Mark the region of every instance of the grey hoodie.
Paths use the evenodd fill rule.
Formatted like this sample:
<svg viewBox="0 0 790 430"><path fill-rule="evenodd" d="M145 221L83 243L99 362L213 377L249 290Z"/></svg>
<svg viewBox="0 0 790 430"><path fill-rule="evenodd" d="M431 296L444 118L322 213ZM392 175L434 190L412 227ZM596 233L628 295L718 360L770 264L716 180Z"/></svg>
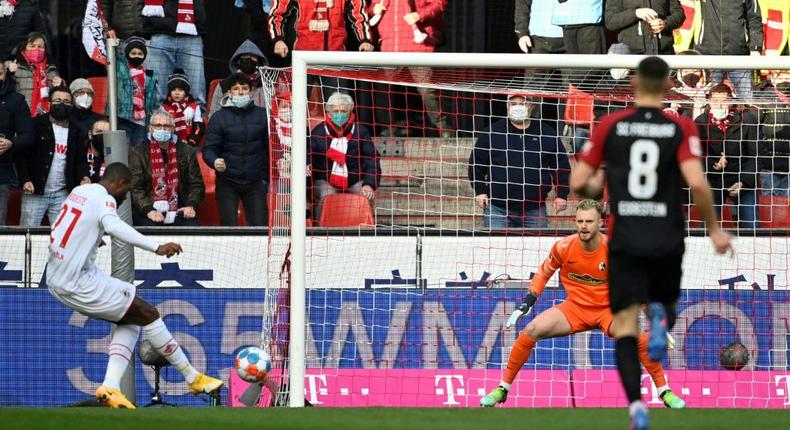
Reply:
<svg viewBox="0 0 790 430"><path fill-rule="evenodd" d="M247 39L239 46L231 57L228 63L231 74L237 72L238 68L238 60L241 55L254 55L259 57L263 60L259 64L268 64L266 57L258 47L251 40ZM229 103L220 85L217 85L211 97L211 102L209 108L209 118L216 112ZM258 82L254 82L251 94L253 102L256 106L266 107L265 95L258 78Z"/></svg>

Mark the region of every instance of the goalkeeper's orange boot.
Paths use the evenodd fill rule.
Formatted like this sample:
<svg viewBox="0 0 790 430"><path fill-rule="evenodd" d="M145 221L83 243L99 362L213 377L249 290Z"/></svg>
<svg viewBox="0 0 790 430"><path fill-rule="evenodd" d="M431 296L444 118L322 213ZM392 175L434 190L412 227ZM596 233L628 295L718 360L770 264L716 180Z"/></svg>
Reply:
<svg viewBox="0 0 790 430"><path fill-rule="evenodd" d="M136 408L125 396L121 391L116 389L105 386L100 386L96 391L96 397L97 401L111 408L121 408L134 409Z"/></svg>
<svg viewBox="0 0 790 430"><path fill-rule="evenodd" d="M195 394L199 394L203 393L210 394L215 392L221 388L224 383L219 379L213 378L201 373L198 373L194 381L189 384L189 389L190 393Z"/></svg>

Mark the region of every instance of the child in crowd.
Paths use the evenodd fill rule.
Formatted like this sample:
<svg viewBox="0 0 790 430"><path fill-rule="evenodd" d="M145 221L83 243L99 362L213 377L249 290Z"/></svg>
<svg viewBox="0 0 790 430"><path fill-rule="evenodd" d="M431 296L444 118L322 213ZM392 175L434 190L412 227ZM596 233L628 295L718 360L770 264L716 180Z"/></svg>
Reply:
<svg viewBox="0 0 790 430"><path fill-rule="evenodd" d="M168 77L168 96L162 106L173 118L175 125L175 132L178 136L178 140L186 142L193 146L198 146L202 138L205 131L205 126L202 117L202 113L197 101L190 95L190 83L186 74L182 69L176 69L172 75Z"/></svg>

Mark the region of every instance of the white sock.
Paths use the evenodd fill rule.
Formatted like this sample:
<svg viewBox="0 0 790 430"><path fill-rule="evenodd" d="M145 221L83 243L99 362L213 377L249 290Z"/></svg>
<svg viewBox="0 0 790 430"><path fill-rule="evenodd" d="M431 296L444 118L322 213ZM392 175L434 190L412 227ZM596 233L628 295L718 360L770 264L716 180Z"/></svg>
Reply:
<svg viewBox="0 0 790 430"><path fill-rule="evenodd" d="M120 381L128 365L133 353L140 331L140 327L135 325L118 325L114 331L108 351L109 357L105 377L102 385L115 389L120 390Z"/></svg>
<svg viewBox="0 0 790 430"><path fill-rule="evenodd" d="M646 405L643 400L638 400L633 402L632 402L629 407L629 416L634 416L635 413L642 410L646 411L647 409Z"/></svg>
<svg viewBox="0 0 790 430"><path fill-rule="evenodd" d="M195 379L198 373L192 366L184 353L182 349L172 336L167 328L161 318L160 318L149 324L143 327L144 332L149 341L184 377L187 383L192 383Z"/></svg>
<svg viewBox="0 0 790 430"><path fill-rule="evenodd" d="M504 388L504 389L509 391L511 387L511 384L503 381L501 381L499 385L500 386Z"/></svg>
<svg viewBox="0 0 790 430"><path fill-rule="evenodd" d="M669 389L668 385L663 385L665 386L657 387L657 391L659 396L663 394L665 391L669 390Z"/></svg>

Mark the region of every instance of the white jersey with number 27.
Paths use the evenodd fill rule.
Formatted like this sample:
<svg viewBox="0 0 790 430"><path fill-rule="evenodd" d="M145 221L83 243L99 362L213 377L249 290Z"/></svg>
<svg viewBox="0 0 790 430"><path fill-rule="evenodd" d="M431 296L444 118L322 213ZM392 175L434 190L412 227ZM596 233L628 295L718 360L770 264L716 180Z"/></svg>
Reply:
<svg viewBox="0 0 790 430"><path fill-rule="evenodd" d="M70 291L77 287L80 277L94 267L98 246L105 232L126 242L154 252L159 245L142 235L122 221L117 214L115 199L107 191L105 187L99 184L89 184L75 187L64 202L60 212L51 229L48 264L46 269L48 286L62 291Z"/></svg>

